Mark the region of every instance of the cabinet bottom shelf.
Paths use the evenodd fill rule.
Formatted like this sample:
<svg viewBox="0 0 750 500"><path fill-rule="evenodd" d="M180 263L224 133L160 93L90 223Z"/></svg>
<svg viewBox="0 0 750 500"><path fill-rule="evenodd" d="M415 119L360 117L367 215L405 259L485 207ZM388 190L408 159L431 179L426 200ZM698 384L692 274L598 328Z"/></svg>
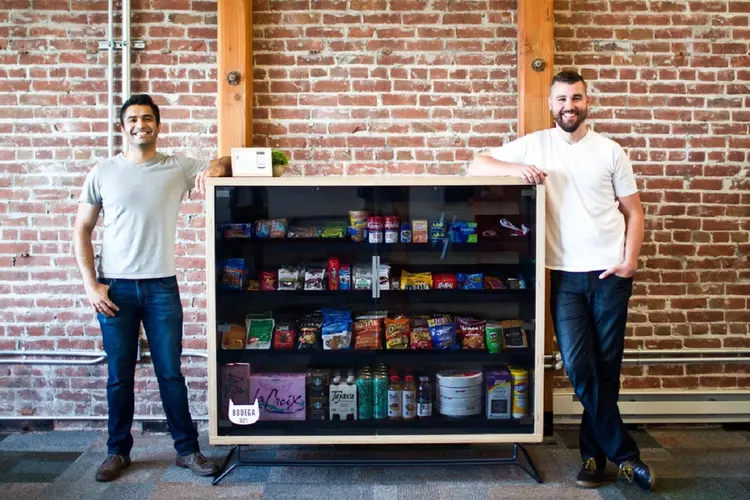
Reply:
<svg viewBox="0 0 750 500"><path fill-rule="evenodd" d="M405 421L379 420L356 420L352 421L330 420L276 421L260 421L250 426L237 426L226 420L219 420L218 436L331 436L371 436L468 434L533 434L533 418L492 420L488 419L483 416L456 419L439 416L427 420Z"/></svg>

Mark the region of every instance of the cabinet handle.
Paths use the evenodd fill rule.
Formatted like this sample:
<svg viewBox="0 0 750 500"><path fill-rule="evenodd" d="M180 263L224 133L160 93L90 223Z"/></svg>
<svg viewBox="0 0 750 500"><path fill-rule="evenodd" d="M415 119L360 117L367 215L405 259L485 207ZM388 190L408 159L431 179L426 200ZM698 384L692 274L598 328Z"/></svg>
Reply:
<svg viewBox="0 0 750 500"><path fill-rule="evenodd" d="M380 299L379 269L380 265L380 257L375 255L372 258L372 283L373 299Z"/></svg>

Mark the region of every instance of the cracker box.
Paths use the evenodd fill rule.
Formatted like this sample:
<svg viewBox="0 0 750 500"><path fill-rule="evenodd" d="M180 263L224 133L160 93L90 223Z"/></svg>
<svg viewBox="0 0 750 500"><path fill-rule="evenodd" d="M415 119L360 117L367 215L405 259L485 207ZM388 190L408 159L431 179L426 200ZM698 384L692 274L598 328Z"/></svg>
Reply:
<svg viewBox="0 0 750 500"><path fill-rule="evenodd" d="M228 414L229 400L231 399L235 405L247 405L251 404L249 393L250 365L246 363L228 363L221 366L221 384L220 395L221 393L220 419L224 420L228 420Z"/></svg>
<svg viewBox="0 0 750 500"><path fill-rule="evenodd" d="M413 243L427 243L429 239L429 229L427 220L412 220L412 239Z"/></svg>
<svg viewBox="0 0 750 500"><path fill-rule="evenodd" d="M265 373L263 374L255 374L250 377L250 401L258 400L260 412L260 420L305 420L306 409L305 374L287 373Z"/></svg>

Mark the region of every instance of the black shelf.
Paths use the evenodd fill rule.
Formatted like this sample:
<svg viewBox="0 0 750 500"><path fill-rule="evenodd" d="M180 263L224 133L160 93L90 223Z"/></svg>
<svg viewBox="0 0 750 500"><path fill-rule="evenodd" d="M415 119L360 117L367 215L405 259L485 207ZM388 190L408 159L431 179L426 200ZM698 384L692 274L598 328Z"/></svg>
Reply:
<svg viewBox="0 0 750 500"><path fill-rule="evenodd" d="M390 253L431 252L439 253L443 251L444 243L386 243L372 244L368 242L355 242L345 238L274 238L260 239L220 238L216 244L231 246L257 245L266 248L282 248L286 251L317 250L324 248L327 254L331 254L337 251L350 253L357 252L371 255L376 253L381 255ZM481 240L476 243L448 243L447 252L470 253L497 252L524 252L533 251L533 240L528 236L523 237L510 237L487 240Z"/></svg>
<svg viewBox="0 0 750 500"><path fill-rule="evenodd" d="M424 299L430 301L453 301L458 302L468 300L514 301L525 300L534 297L533 289L491 289L473 290L451 289L407 290L380 290L381 298L392 298L413 301L417 299ZM249 291L245 292L219 289L217 293L219 302L228 300L234 302L241 301L253 302L270 300L275 301L279 300L284 301L300 299L334 299L374 300L371 290L311 290Z"/></svg>
<svg viewBox="0 0 750 500"><path fill-rule="evenodd" d="M533 418L518 419L490 420L483 415L461 418L450 418L435 414L431 419L407 421L382 419L344 421L338 420L260 421L250 426L236 426L225 420L219 423L219 436L260 436L264 435L285 436L354 435L462 434L488 434L533 433Z"/></svg>
<svg viewBox="0 0 750 500"><path fill-rule="evenodd" d="M532 365L534 360L533 348L519 348L496 353L490 353L485 351L459 350L382 350L374 351L349 349L343 350L223 350L216 351L219 364L239 362L284 366L298 366L345 367L384 363L388 365L395 364L417 366L443 363L497 365L501 364L522 365Z"/></svg>

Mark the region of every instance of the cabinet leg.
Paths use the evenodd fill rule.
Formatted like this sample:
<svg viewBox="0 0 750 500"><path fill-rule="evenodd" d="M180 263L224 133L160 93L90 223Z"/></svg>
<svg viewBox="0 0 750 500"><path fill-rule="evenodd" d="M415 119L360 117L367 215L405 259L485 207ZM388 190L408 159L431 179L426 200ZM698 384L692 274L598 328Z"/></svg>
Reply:
<svg viewBox="0 0 750 500"><path fill-rule="evenodd" d="M212 485L216 485L235 468L239 464L235 463L232 466L227 469L227 466L236 451L239 459L239 445L232 447L232 448L227 455L219 470L219 474L216 476L212 482Z"/></svg>

